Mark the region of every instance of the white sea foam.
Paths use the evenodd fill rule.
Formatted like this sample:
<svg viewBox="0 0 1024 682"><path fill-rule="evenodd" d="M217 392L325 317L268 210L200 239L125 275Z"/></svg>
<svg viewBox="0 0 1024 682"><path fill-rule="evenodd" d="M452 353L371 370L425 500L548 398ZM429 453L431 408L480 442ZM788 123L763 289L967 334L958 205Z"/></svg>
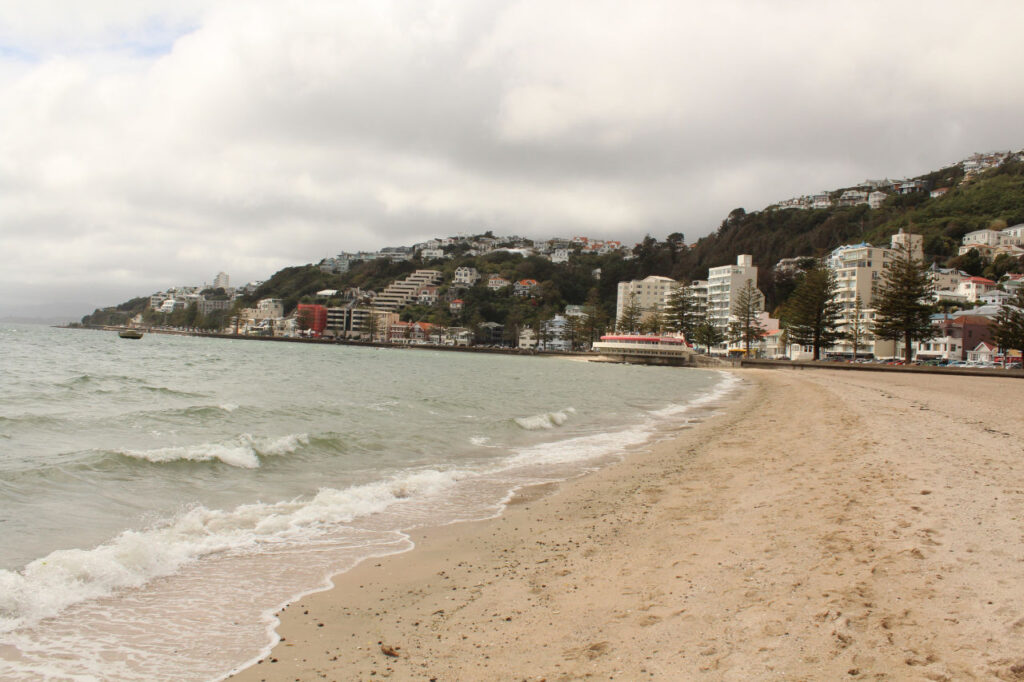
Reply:
<svg viewBox="0 0 1024 682"><path fill-rule="evenodd" d="M216 510L198 506L161 525L142 530L126 530L111 541L90 549L57 550L28 564L22 571L0 570L0 632L7 632L56 615L73 604L102 597L120 590L142 586L154 578L171 575L189 563L211 554L244 553L263 546L309 542L341 524L388 510L392 505L443 495L464 475L457 471L422 470L343 490L324 488L314 496L270 504L259 503L242 505L232 510Z"/></svg>
<svg viewBox="0 0 1024 682"><path fill-rule="evenodd" d="M117 451L123 455L156 463L164 463L176 461L211 461L216 460L234 467L251 469L260 467L259 455L278 456L291 453L309 442L308 434L292 434L277 438L263 437L254 437L248 434L244 434L231 441L223 443L203 443L186 446L175 446L146 450L134 450L126 449Z"/></svg>
<svg viewBox="0 0 1024 682"><path fill-rule="evenodd" d="M560 411L549 412L531 416L514 418L515 423L524 429L529 430L550 429L564 424L569 419L569 415L575 412L575 409L570 407Z"/></svg>
<svg viewBox="0 0 1024 682"><path fill-rule="evenodd" d="M489 447L490 438L486 436L478 436L480 435L470 437L470 443L475 446L482 447Z"/></svg>

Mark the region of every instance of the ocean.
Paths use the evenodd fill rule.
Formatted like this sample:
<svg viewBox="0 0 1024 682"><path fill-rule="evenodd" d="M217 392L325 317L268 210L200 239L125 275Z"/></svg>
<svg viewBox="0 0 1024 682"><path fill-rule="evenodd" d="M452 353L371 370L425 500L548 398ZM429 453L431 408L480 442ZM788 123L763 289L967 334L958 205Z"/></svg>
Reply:
<svg viewBox="0 0 1024 682"><path fill-rule="evenodd" d="M274 641L274 611L302 595L329 586L329 578L365 559L410 550L410 529L498 515L518 488L579 476L703 418L739 383L732 375L717 371L588 363L559 358L229 340L150 334L137 341L119 339L115 333L0 323L0 680L217 680L263 656Z"/></svg>

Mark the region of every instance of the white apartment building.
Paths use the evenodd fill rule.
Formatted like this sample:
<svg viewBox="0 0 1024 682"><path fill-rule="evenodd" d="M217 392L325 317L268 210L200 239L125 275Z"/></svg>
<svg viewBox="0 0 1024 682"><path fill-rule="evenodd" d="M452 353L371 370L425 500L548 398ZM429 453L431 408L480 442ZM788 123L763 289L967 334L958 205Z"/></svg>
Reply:
<svg viewBox="0 0 1024 682"><path fill-rule="evenodd" d="M765 301L762 293L757 288L758 268L752 265L752 255L742 254L737 256L737 264L709 268L707 284L707 309L710 322L723 333L727 332L733 307L739 292L749 282L754 286L759 299L758 309L763 311Z"/></svg>
<svg viewBox="0 0 1024 682"><path fill-rule="evenodd" d="M213 288L219 288L227 290L229 287L229 276L224 272L219 272L214 280Z"/></svg>
<svg viewBox="0 0 1024 682"><path fill-rule="evenodd" d="M692 296L695 310L698 316L703 317L708 309L708 291L709 285L707 280L693 280L688 287Z"/></svg>
<svg viewBox="0 0 1024 682"><path fill-rule="evenodd" d="M888 195L884 192L878 191L873 191L868 196L868 204L871 209L878 209L881 207Z"/></svg>
<svg viewBox="0 0 1024 682"><path fill-rule="evenodd" d="M617 293L616 322L621 319L624 311L629 304L631 298L635 297L636 305L642 310L642 319L644 320L661 315L664 308L666 298L670 291L678 285L677 281L667 277L652 275L642 280L619 282Z"/></svg>
<svg viewBox="0 0 1024 682"><path fill-rule="evenodd" d="M828 257L827 266L835 275L837 290L835 299L842 304L843 310L840 322L843 329L847 330L853 325L857 295L861 300L860 322L862 329L867 330L875 316L873 305L884 272L901 248L908 249L912 258L923 259L923 236L901 232L892 236L890 248L876 247L866 243L838 247ZM844 341L837 344L836 349L842 352L852 352L852 345ZM870 340L863 348L863 352L873 352L878 355L882 348L875 349Z"/></svg>

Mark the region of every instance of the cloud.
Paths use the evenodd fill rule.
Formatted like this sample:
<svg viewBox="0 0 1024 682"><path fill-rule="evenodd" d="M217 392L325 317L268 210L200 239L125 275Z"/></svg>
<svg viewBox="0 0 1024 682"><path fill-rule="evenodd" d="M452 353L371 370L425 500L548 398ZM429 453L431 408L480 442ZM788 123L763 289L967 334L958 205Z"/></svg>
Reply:
<svg viewBox="0 0 1024 682"><path fill-rule="evenodd" d="M922 173L977 151L1021 147L1024 97L1013 85L1024 59L1003 30L1024 20L1024 5L998 1L975 7L953 2L917 3L724 2L495 1L193 2L50 2L0 11L0 215L0 297L8 304L89 298L104 305L175 284L207 282L222 269L237 282L268 276L284 265L312 262L343 249L373 248L484 228L533 236L583 234L632 240L677 229L693 239L709 232L736 205L754 210L773 201L878 176Z"/></svg>

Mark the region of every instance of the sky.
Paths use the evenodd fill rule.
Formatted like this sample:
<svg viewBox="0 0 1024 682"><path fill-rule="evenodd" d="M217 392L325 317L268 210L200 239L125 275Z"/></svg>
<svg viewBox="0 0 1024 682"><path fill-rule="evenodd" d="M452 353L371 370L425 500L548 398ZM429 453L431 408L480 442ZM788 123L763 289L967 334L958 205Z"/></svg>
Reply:
<svg viewBox="0 0 1024 682"><path fill-rule="evenodd" d="M0 315L78 316L175 285L208 284L222 270L238 285L338 253L489 230L537 238L582 235L633 242L681 231L690 242L714 231L733 207L757 210L778 200L883 177L899 178L935 170L977 152L1024 149L1024 54L1015 35L1024 24L1024 3L1014 0L905 2L562 0L308 0L301 2L162 0L0 0Z"/></svg>

